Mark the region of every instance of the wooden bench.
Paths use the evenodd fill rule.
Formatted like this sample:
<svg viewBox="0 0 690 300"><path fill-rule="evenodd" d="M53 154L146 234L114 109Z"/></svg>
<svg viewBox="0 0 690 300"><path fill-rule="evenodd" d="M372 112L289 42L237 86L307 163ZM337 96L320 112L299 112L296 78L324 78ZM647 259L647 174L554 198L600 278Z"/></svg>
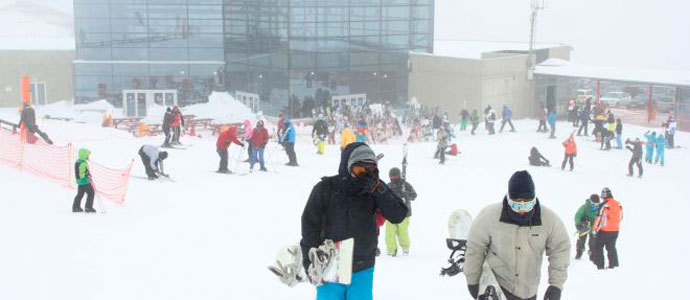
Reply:
<svg viewBox="0 0 690 300"><path fill-rule="evenodd" d="M127 126L128 129L131 129L132 125L136 125L145 117L127 117L123 118L114 118L112 119L113 127L118 129L118 125L123 125Z"/></svg>

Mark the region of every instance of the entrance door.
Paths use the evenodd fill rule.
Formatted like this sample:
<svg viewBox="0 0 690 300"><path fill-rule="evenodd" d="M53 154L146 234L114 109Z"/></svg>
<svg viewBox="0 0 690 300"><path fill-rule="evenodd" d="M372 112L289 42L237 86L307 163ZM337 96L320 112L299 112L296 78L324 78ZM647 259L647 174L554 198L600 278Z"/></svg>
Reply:
<svg viewBox="0 0 690 300"><path fill-rule="evenodd" d="M556 86L547 86L546 105L548 112L552 112L556 111Z"/></svg>

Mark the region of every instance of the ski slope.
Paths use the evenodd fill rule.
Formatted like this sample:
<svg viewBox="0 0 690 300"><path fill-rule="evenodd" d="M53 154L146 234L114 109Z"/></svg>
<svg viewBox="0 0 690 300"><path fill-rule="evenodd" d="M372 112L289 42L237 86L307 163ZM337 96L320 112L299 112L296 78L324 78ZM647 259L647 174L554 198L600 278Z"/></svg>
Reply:
<svg viewBox="0 0 690 300"><path fill-rule="evenodd" d="M183 143L193 145L185 150L172 150L164 168L177 182L152 182L132 177L125 206L104 203L107 213L73 214L70 210L75 191L0 164L2 190L0 204L0 299L314 299L315 289L306 283L290 289L282 284L266 269L282 246L300 239L300 215L312 187L323 176L336 174L340 152L336 146L328 146L325 155L319 157L309 138L301 136L296 147L300 168L285 167L286 155L271 141L266 150L268 173L256 172L246 176L215 174L218 162L214 137L196 138L183 137ZM531 167L526 163L530 147L535 146L556 166L564 158L561 143L573 128L559 122L556 141L536 131L537 121L521 120L515 122L517 132L488 136L482 127L474 137L463 131L455 140L463 154L441 166L433 158L434 143L410 144L408 179L420 195L413 203L411 223L411 254L407 257L378 257L373 288L375 299L470 299L463 275L444 279L438 275L450 252L445 246L447 216L456 208L465 208L475 216L482 207L501 200L507 190L507 182L513 171L527 169L532 174L541 203L557 212L572 235L574 213L588 196L608 186L626 210L618 242L620 269L599 271L585 259L572 262L562 299L621 299L678 298L677 286L685 283L684 271L689 265L690 237L688 169L690 156L686 147L666 151L667 166L645 165L645 178L626 177L629 150L602 151L590 138L579 137L575 172L561 171L559 167ZM144 170L136 154L142 143L161 144L161 138L134 138L121 132L92 125L43 120L38 125L60 144L69 142L92 150L92 159L106 165L121 166L137 158L133 175L144 176ZM402 154L401 142L372 146L376 152L386 154L379 166L386 181L389 168L400 165ZM230 146L230 168L245 173L249 164L237 163L238 146ZM629 125L624 128L625 137L641 136L646 129ZM678 132L676 145L690 146L690 134ZM547 287L546 259L538 299ZM384 233L378 243L385 254ZM97 200L94 208L103 211Z"/></svg>

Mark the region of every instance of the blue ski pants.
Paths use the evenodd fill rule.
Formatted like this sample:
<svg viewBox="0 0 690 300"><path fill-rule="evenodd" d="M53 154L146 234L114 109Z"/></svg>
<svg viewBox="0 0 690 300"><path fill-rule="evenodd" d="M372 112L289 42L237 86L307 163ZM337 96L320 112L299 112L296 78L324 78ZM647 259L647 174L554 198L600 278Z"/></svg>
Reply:
<svg viewBox="0 0 690 300"><path fill-rule="evenodd" d="M620 134L616 136L617 149L621 149L623 148L622 145L622 137Z"/></svg>
<svg viewBox="0 0 690 300"><path fill-rule="evenodd" d="M651 163L653 159L654 153L654 146L646 146L646 154L645 161Z"/></svg>
<svg viewBox="0 0 690 300"><path fill-rule="evenodd" d="M664 165L665 161L665 149L662 147L658 147L657 150L657 154L655 159L655 163L660 161L662 166Z"/></svg>
<svg viewBox="0 0 690 300"><path fill-rule="evenodd" d="M349 285L337 283L325 283L319 287L317 287L317 300L373 300L373 283L374 267L358 271L352 274L352 279Z"/></svg>

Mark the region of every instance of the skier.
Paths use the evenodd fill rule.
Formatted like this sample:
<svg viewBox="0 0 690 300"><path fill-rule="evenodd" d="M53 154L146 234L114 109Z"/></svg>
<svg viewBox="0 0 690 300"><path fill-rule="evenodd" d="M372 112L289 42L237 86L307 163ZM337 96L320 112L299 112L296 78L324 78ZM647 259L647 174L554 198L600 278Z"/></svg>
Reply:
<svg viewBox="0 0 690 300"><path fill-rule="evenodd" d="M460 121L460 131L465 131L467 127L470 116L469 117L469 112L465 109L464 108L461 112Z"/></svg>
<svg viewBox="0 0 690 300"><path fill-rule="evenodd" d="M176 145L181 145L180 141L181 129L184 125L184 119L178 106L174 104L172 111L173 121L171 124L171 126L173 130L173 136L171 144Z"/></svg>
<svg viewBox="0 0 690 300"><path fill-rule="evenodd" d="M390 256L396 256L397 254L398 242L402 250L402 254L406 256L409 254L410 243L408 227L409 225L411 214L411 202L416 199L417 195L412 185L401 177L401 172L399 168L394 167L389 172L389 176L390 182L388 186L396 196L403 199L408 209L407 215L403 221L398 224L394 224L388 221L385 222L386 230L386 238L387 254Z"/></svg>
<svg viewBox="0 0 690 300"><path fill-rule="evenodd" d="M546 109L542 103L539 113L539 125L537 131L538 132L547 132L546 121L548 111Z"/></svg>
<svg viewBox="0 0 690 300"><path fill-rule="evenodd" d="M341 151L345 149L346 146L356 141L356 138L353 132L348 123L345 123L340 135L341 143Z"/></svg>
<svg viewBox="0 0 690 300"><path fill-rule="evenodd" d="M588 123L590 119L590 111L591 103L590 105L591 98L588 98L584 108L581 112L579 117L580 119L581 124L578 130L578 131L577 135L580 136L583 129L584 129L584 136L588 136Z"/></svg>
<svg viewBox="0 0 690 300"><path fill-rule="evenodd" d="M168 107L164 115L162 126L162 130L165 136L165 140L162 146L168 148L168 147L172 147L170 143L171 139L171 132L170 134L172 124L174 120L172 113L172 111L170 107Z"/></svg>
<svg viewBox="0 0 690 300"><path fill-rule="evenodd" d="M157 179L159 175L161 176L168 177L168 175L164 173L163 162L168 156L168 153L165 151L159 151L158 148L152 145L144 145L139 149L138 153L141 158L143 164L147 175L149 180Z"/></svg>
<svg viewBox="0 0 690 300"><path fill-rule="evenodd" d="M675 132L677 128L677 123L674 114L673 110L669 115L667 121L662 125L666 128L665 132L666 136L666 139L668 143L668 148L670 149L674 148L674 138Z"/></svg>
<svg viewBox="0 0 690 300"><path fill-rule="evenodd" d="M253 132L252 122L250 120L246 119L243 121L243 125L244 131L242 137L243 141L246 143L247 147L247 152L248 156L246 160L243 162L249 162L251 161L252 153L252 145L251 140Z"/></svg>
<svg viewBox="0 0 690 300"><path fill-rule="evenodd" d="M553 110L548 113L547 120L551 128L551 133L549 137L549 138L554 139L556 138L555 133L556 129L556 125L557 117L555 110Z"/></svg>
<svg viewBox="0 0 690 300"><path fill-rule="evenodd" d="M594 248L595 238L592 230L594 221L599 212L600 198L598 194L592 194L578 209L575 215L574 221L578 232L578 239L576 245L576 254L575 259L577 260L581 259L588 236L589 238L588 249L588 253L590 260L594 261L593 258L592 252Z"/></svg>
<svg viewBox="0 0 690 300"><path fill-rule="evenodd" d="M447 146L448 142L447 141L448 136L443 128L439 128L437 136L438 142L436 151L434 155L434 159L440 159L440 164L444 164L445 162L445 150Z"/></svg>
<svg viewBox="0 0 690 300"><path fill-rule="evenodd" d="M567 121L570 122L574 123L574 122L577 117L577 107L574 99L570 99L568 105L568 117Z"/></svg>
<svg viewBox="0 0 690 300"><path fill-rule="evenodd" d="M244 143L240 142L237 137L237 127L231 125L228 129L220 133L217 139L216 148L219 155L220 159L219 167L217 171L219 173L232 173L228 168L228 150L230 143L234 143L244 148Z"/></svg>
<svg viewBox="0 0 690 300"><path fill-rule="evenodd" d="M623 148L622 143L622 133L623 127L622 122L620 118L619 117L616 121L616 125L615 129L616 137L617 149L621 149Z"/></svg>
<svg viewBox="0 0 690 300"><path fill-rule="evenodd" d="M619 225L623 218L623 208L618 201L614 199L609 188L605 187L600 194L603 201L601 209L594 222L593 229L596 232L595 247L593 251L595 263L599 270L603 270L605 264L603 254L603 248L606 248L609 263L607 268L612 269L619 266L616 246L616 242L619 234Z"/></svg>
<svg viewBox="0 0 690 300"><path fill-rule="evenodd" d="M654 162L655 164L659 162L661 166L664 166L665 160L665 150L668 145L667 141L664 135L660 134L657 137L655 145L656 145L656 157Z"/></svg>
<svg viewBox="0 0 690 300"><path fill-rule="evenodd" d="M282 137L281 143L285 147L286 153L290 161L285 165L290 166L299 166L297 162L296 154L294 148L296 140L296 134L294 126L291 122L289 118L285 118L284 124L286 129Z"/></svg>
<svg viewBox="0 0 690 300"><path fill-rule="evenodd" d="M643 142L640 141L639 138L636 138L635 141L631 141L628 139L626 139L625 144L626 144L626 148L632 152L632 155L628 165L628 176L633 176L633 165L637 165L638 169L639 177L642 177L643 173L643 167L641 162L642 156L642 148Z"/></svg>
<svg viewBox="0 0 690 300"><path fill-rule="evenodd" d="M258 161L260 165L260 171L268 171L265 167L264 158L264 150L268 142L269 137L268 132L264 127L264 123L262 120L258 120L252 134L250 141L252 150L250 164L250 170L253 170L254 165Z"/></svg>
<svg viewBox="0 0 690 300"><path fill-rule="evenodd" d="M328 125L323 118L319 117L314 123L312 133L312 138L316 141L317 149L318 154L325 154L325 143L328 133Z"/></svg>
<svg viewBox="0 0 690 300"><path fill-rule="evenodd" d="M78 158L75 164L75 173L76 183L78 187L78 192L74 199L72 207L72 212L84 212L93 213L97 211L93 207L95 192L94 188L92 184L92 180L88 164L90 153L88 149L81 148L78 152ZM85 211L81 207L81 201L84 195L85 194L88 196L85 204Z"/></svg>
<svg viewBox="0 0 690 300"><path fill-rule="evenodd" d="M474 109L470 118L471 124L472 122L472 127L471 134L474 135L479 123L479 118L477 109Z"/></svg>
<svg viewBox="0 0 690 300"><path fill-rule="evenodd" d="M535 166L545 166L550 167L550 161L543 156L538 150L536 147L532 147L530 151L530 155L528 158L530 165Z"/></svg>
<svg viewBox="0 0 690 300"><path fill-rule="evenodd" d="M566 165L566 162L569 161L570 169L570 171L573 171L574 167L574 163L573 159L577 156L577 148L573 134L571 132L571 134L567 140L562 143L565 149L565 154L564 159L562 163L561 169L564 170Z"/></svg>
<svg viewBox="0 0 690 300"><path fill-rule="evenodd" d="M492 204L481 211L471 225L467 241L467 248L465 256L464 271L470 294L476 300L480 292L479 286L483 263L487 262L496 278L499 286L508 300L535 299L541 275L542 260L545 250L549 263L548 271L549 277L549 285L543 299L552 300L559 300L566 279L571 247L568 235L560 218L551 210L541 205L535 194L535 186L528 171L518 171L511 176L508 186L508 192L501 203Z"/></svg>
<svg viewBox="0 0 690 300"><path fill-rule="evenodd" d="M491 105L487 105L483 112L484 114L485 126L485 128L488 132L489 128L489 121L488 119L489 113L492 109Z"/></svg>
<svg viewBox="0 0 690 300"><path fill-rule="evenodd" d="M509 124L511 128L511 132L515 132L515 130L512 121L512 111L508 106L504 104L502 108L502 123L501 127L499 131L502 132L506 123L508 123Z"/></svg>
<svg viewBox="0 0 690 300"><path fill-rule="evenodd" d="M277 139L280 144L282 144L282 137L286 129L285 124L285 117L283 112L282 111L279 115L279 119L277 123Z"/></svg>
<svg viewBox="0 0 690 300"><path fill-rule="evenodd" d="M402 199L395 195L388 186L379 179L376 156L368 145L356 142L348 145L341 153L341 159L337 176L324 177L314 187L305 206L301 219L302 239L300 243L303 257L303 265L311 282L317 285L317 300L371 300L373 296L373 278L378 231L375 220L375 212L377 208L387 220L395 224L401 223L406 217L408 209ZM327 239L339 241L350 237L354 238L351 284L325 283L318 281L319 276L310 272L311 259L309 250L320 245Z"/></svg>
<svg viewBox="0 0 690 300"><path fill-rule="evenodd" d="M487 124L487 128L489 132L489 135L491 135L495 134L495 128L494 130L495 122L497 118L495 110L492 109L491 108L486 116Z"/></svg>
<svg viewBox="0 0 690 300"><path fill-rule="evenodd" d="M656 139L656 132L652 132L650 135L650 131L647 131L644 135L647 140L645 146L646 144L646 151L645 162L651 164L653 159Z"/></svg>
<svg viewBox="0 0 690 300"><path fill-rule="evenodd" d="M32 106L28 103L24 103L20 118L19 124L20 128L23 123L25 129L26 141L33 144L35 142L35 138L33 134L36 133L47 143L51 145L53 144L53 141L49 138L47 134L40 130L36 123L35 112Z"/></svg>

